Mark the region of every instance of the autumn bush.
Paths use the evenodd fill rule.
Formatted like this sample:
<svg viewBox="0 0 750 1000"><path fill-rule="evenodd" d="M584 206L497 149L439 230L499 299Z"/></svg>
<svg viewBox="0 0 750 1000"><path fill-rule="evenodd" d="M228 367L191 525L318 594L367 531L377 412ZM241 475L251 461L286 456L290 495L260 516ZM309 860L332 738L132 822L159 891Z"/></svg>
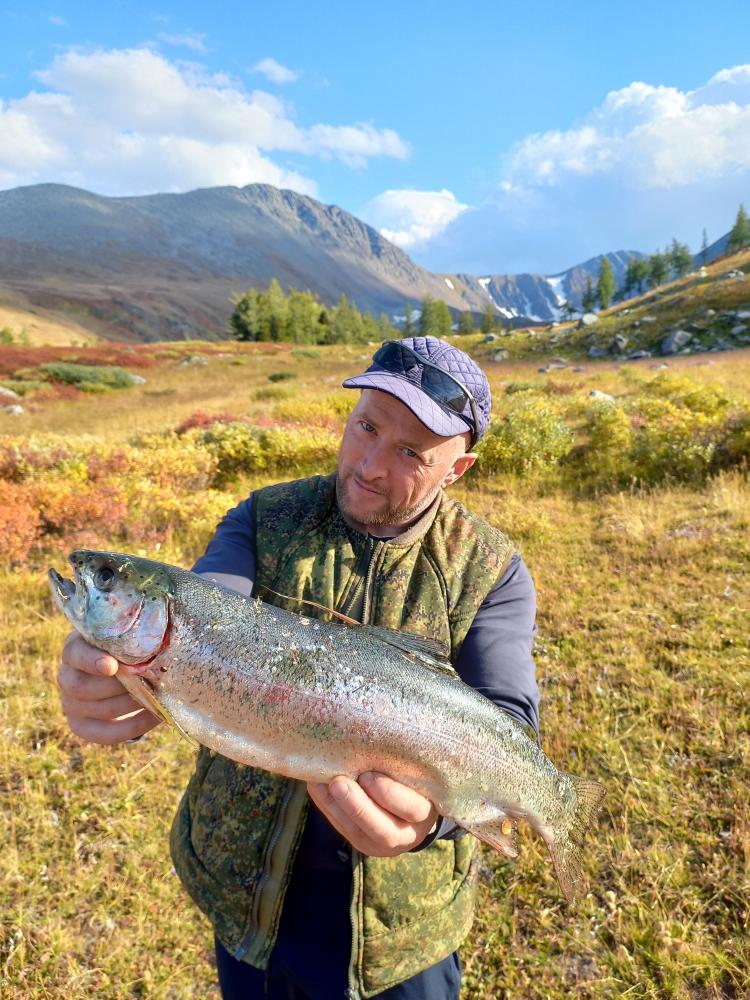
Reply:
<svg viewBox="0 0 750 1000"><path fill-rule="evenodd" d="M42 534L42 522L33 497L26 486L17 483L0 480L0 562L7 566L15 566L25 562L32 548Z"/></svg>

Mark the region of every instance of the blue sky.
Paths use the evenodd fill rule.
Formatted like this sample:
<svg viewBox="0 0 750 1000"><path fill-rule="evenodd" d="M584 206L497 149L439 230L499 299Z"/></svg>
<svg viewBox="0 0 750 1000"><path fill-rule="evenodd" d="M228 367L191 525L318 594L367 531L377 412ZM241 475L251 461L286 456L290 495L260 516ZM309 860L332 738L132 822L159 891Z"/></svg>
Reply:
<svg viewBox="0 0 750 1000"><path fill-rule="evenodd" d="M464 9L444 2L312 3L134 3L82 4L62 0L35 7L0 0L0 188L49 180L73 184L105 194L131 194L260 181L291 187L342 207L370 221L424 265L436 270L496 273L527 270L551 273L601 252L623 248L650 252L676 235L697 250L704 225L713 240L728 229L741 199L750 204L750 5L746 2L516 3L477 2Z"/></svg>

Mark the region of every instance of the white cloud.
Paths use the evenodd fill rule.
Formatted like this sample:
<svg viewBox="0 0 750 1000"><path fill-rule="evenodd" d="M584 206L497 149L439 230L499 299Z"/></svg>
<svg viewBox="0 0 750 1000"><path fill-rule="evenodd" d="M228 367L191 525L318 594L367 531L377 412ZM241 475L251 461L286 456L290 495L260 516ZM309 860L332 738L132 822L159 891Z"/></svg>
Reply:
<svg viewBox="0 0 750 1000"><path fill-rule="evenodd" d="M177 34L160 33L157 38L165 44L171 46L185 48L202 53L206 51L205 38L205 34L187 32L189 33Z"/></svg>
<svg viewBox="0 0 750 1000"><path fill-rule="evenodd" d="M363 210L363 217L393 243L404 249L413 249L425 244L469 207L457 201L453 193L445 189L435 192L410 189L387 190L370 201Z"/></svg>
<svg viewBox="0 0 750 1000"><path fill-rule="evenodd" d="M276 161L274 155L294 154L323 158L335 157L350 165L363 166L372 156L405 157L409 148L396 132L366 124L300 126L296 121L294 107L262 90L249 92L223 74L211 74L198 64L171 61L149 48L86 52L68 50L35 75L45 89L0 104L0 187L54 180L93 188L100 193L133 194L159 190L183 190L197 186L265 182L314 195L315 182Z"/></svg>
<svg viewBox="0 0 750 1000"><path fill-rule="evenodd" d="M56 26L61 27L66 26L67 22L63 17L53 15L48 18L50 23Z"/></svg>
<svg viewBox="0 0 750 1000"><path fill-rule="evenodd" d="M722 70L691 92L637 81L610 94L574 127L528 135L509 151L494 195L479 209L463 213L430 243L420 259L430 267L486 271L555 271L609 249L637 249L650 252L676 236L697 250L703 226L708 227L710 238L717 238L729 228L740 200L750 201L750 64Z"/></svg>
<svg viewBox="0 0 750 1000"><path fill-rule="evenodd" d="M267 57L255 64L252 69L252 72L260 73L265 76L271 82L279 85L294 82L298 79L299 75L298 73L284 66L271 57Z"/></svg>

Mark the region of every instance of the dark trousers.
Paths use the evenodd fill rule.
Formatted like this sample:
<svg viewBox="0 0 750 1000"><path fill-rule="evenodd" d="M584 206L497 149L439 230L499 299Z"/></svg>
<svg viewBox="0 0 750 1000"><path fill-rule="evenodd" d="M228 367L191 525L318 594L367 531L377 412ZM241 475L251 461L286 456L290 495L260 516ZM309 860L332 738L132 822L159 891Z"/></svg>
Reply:
<svg viewBox="0 0 750 1000"><path fill-rule="evenodd" d="M264 972L232 957L216 938L216 955L220 987L224 1000L345 1000L348 993L344 977L338 985L317 983L309 979L304 970L295 970L288 967L273 952L268 970ZM458 1000L461 980L461 969L458 951L412 978L378 995L383 1000ZM344 974L349 956L342 955L329 958L342 960Z"/></svg>

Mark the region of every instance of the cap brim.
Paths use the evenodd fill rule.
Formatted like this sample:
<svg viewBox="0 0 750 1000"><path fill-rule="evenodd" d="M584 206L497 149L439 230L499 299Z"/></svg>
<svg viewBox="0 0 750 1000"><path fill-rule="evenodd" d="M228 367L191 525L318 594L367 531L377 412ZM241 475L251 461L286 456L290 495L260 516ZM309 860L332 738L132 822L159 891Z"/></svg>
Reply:
<svg viewBox="0 0 750 1000"><path fill-rule="evenodd" d="M430 430L437 435L448 437L467 432L474 432L470 422L458 415L444 409L410 380L388 372L367 372L346 380L341 384L346 388L370 388L383 391L393 396L409 408L414 415Z"/></svg>

